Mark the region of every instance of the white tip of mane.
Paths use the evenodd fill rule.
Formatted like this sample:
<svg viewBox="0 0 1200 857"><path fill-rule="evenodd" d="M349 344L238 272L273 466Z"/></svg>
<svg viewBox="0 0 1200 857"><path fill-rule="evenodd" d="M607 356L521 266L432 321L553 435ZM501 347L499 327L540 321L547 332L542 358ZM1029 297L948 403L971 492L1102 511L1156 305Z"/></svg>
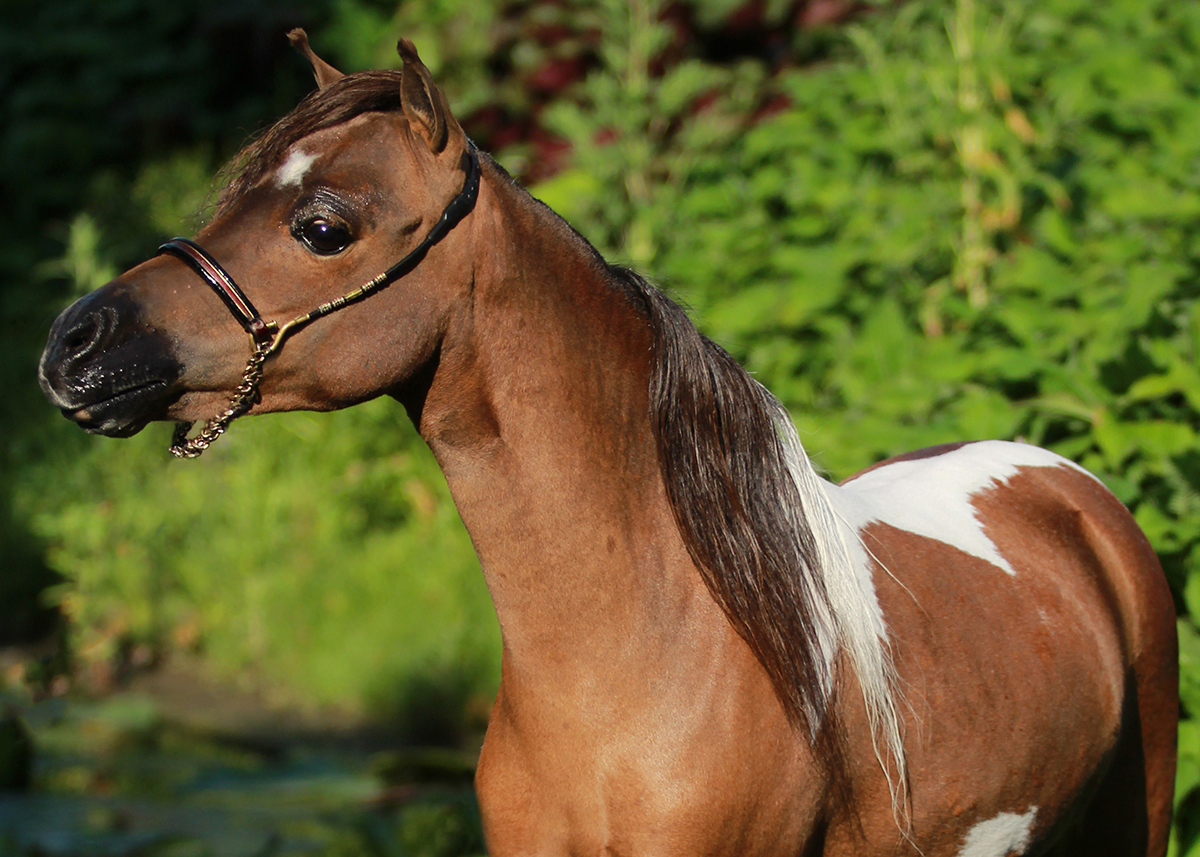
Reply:
<svg viewBox="0 0 1200 857"><path fill-rule="evenodd" d="M872 731L872 742L877 760L888 782L895 819L903 835L909 836L908 777L898 705L899 693L886 628L868 563L857 562L847 539L856 537L833 508L826 490L827 483L818 476L804 450L790 417L780 404L778 428L790 472L801 499L804 520L811 531L818 552L820 568L812 570L822 577L831 613L828 632L834 638L822 642L832 680L832 665L839 652L844 652L855 669Z"/></svg>

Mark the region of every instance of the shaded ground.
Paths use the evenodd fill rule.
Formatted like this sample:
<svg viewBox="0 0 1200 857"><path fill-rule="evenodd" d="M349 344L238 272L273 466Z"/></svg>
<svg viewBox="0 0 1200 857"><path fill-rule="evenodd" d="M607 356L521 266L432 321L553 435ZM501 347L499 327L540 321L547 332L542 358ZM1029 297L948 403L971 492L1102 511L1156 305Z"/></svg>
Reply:
<svg viewBox="0 0 1200 857"><path fill-rule="evenodd" d="M208 681L193 665L179 664L141 676L117 692L98 700L61 698L32 703L9 699L6 703L33 736L32 786L26 791L0 794L0 855L210 855L216 857L307 854L366 855L459 855L483 853L477 811L470 785L475 756L458 750L390 749L387 730L365 726L334 715L306 714L267 704L260 696Z"/></svg>

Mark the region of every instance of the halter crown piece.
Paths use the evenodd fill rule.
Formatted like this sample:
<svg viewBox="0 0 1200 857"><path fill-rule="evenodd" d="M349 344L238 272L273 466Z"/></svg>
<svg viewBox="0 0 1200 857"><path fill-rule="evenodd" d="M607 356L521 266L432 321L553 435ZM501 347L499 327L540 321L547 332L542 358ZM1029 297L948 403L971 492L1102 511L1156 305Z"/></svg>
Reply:
<svg viewBox="0 0 1200 857"><path fill-rule="evenodd" d="M187 264L213 289L252 338L253 352L243 372L241 380L226 408L207 422L197 435L188 438L193 422L177 423L170 448L171 454L183 458L198 458L228 427L233 420L249 411L261 399L259 388L267 358L280 350L286 337L313 321L375 294L412 271L423 259L428 250L437 243L473 209L477 199L480 181L480 167L476 147L469 139L463 155L463 167L467 175L462 189L443 211L440 217L423 240L397 263L356 289L321 305L281 325L265 321L254 305L224 268L198 244L186 238L177 237L161 245L156 255L173 255Z"/></svg>

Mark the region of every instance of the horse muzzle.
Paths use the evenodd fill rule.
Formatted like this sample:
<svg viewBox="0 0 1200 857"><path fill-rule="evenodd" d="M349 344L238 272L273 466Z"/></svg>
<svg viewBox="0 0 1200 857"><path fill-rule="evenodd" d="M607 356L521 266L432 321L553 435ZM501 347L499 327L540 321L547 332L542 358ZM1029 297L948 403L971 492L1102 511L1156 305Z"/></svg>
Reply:
<svg viewBox="0 0 1200 857"><path fill-rule="evenodd" d="M107 286L89 294L63 311L53 324L39 364L39 382L47 398L67 417L90 433L123 438L137 433L150 421L163 418L170 403L179 396L176 383L183 371L166 336L143 323L137 306L124 293Z"/></svg>

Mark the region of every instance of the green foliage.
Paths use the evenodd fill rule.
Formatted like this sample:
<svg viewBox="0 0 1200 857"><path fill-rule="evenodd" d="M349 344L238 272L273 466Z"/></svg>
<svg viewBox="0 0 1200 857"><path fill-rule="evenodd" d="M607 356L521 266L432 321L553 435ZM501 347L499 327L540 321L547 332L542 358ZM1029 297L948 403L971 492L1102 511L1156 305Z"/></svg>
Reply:
<svg viewBox="0 0 1200 857"><path fill-rule="evenodd" d="M293 728L281 722L270 735L216 738L177 725L148 697L120 691L102 700L34 703L5 696L4 702L24 709L24 717L0 716L0 855L144 855L150 857L271 854L280 857L319 855L326 857L449 857L483 854L479 812L470 786L474 755L445 749L350 755L322 741L312 745L296 734L284 745L277 731ZM30 736L38 749L31 790L30 783ZM236 707L236 694L226 700Z"/></svg>
<svg viewBox="0 0 1200 857"><path fill-rule="evenodd" d="M397 36L408 38L418 47L421 58L452 98L456 115L464 116L478 107L495 99L496 94L485 76L483 66L494 49L495 29L501 13L500 4L467 0L417 0L400 4L365 0L338 0L334 5L330 28L313 36L318 49L329 48L349 70L369 68L399 68L400 62L396 49Z"/></svg>
<svg viewBox="0 0 1200 857"><path fill-rule="evenodd" d="M139 641L161 649L177 644L201 649L223 673L258 674L311 704L364 707L386 717L403 698L405 685L439 676L449 712L462 711L465 703L484 713L497 666L495 619L473 553L431 456L415 442L415 433L396 403L381 401L330 417L298 414L246 422L206 458L206 467L183 468L165 456L166 432L157 429L129 442L100 442L65 473L52 462L30 485L36 490L34 526L49 545L49 563L72 581L58 596L77 633L76 651L85 661L110 660ZM442 740L462 740L469 724L465 723Z"/></svg>
<svg viewBox="0 0 1200 857"><path fill-rule="evenodd" d="M468 790L432 793L390 815L373 814L365 816L359 823L356 832L328 850L329 857L347 857L364 854L392 857L454 857L485 854L478 811L473 793Z"/></svg>

